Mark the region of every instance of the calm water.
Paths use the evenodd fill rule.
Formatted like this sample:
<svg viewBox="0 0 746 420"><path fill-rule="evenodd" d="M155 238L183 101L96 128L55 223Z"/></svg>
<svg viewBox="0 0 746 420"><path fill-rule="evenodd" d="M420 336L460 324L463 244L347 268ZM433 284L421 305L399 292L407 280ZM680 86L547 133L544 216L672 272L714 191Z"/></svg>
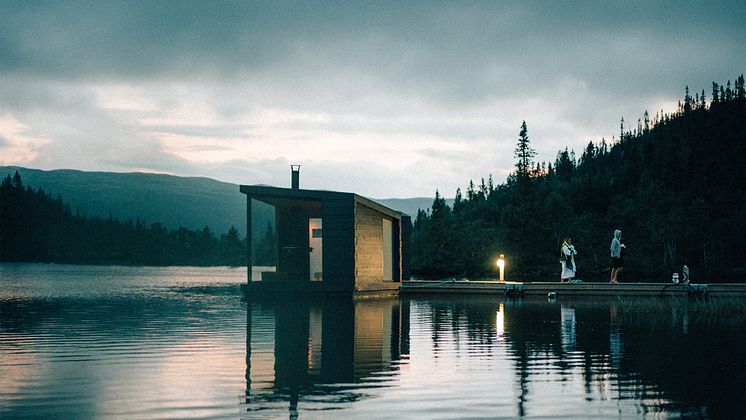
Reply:
<svg viewBox="0 0 746 420"><path fill-rule="evenodd" d="M503 300L496 298L432 298L373 300L281 300L241 303L239 285L245 278L245 269L211 268L144 268L37 265L0 265L0 418L130 417L135 418L504 418L744 418L746 401L746 321L743 314L701 314L662 309L639 311L612 301L581 301Z"/></svg>

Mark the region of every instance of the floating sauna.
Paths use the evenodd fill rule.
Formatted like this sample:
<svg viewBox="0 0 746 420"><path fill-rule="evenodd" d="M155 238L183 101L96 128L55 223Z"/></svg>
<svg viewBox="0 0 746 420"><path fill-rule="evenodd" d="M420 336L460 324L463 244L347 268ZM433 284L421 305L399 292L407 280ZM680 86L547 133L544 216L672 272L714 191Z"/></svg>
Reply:
<svg viewBox="0 0 746 420"><path fill-rule="evenodd" d="M268 293L385 294L398 294L401 280L408 280L410 276L410 241L412 226L411 217L353 193L299 189L299 167L293 166L291 188L282 188L241 184L240 190L247 198L247 238L250 238L248 280L245 289L246 295Z"/></svg>

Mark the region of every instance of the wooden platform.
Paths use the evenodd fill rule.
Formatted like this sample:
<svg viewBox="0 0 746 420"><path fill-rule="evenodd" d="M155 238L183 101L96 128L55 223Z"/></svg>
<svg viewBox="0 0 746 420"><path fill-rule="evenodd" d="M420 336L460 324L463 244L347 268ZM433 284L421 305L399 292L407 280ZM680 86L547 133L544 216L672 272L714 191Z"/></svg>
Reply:
<svg viewBox="0 0 746 420"><path fill-rule="evenodd" d="M347 287L334 286L330 287L322 282L314 281L255 281L257 282L245 283L240 284L241 291L245 299L251 299L255 297L270 295L323 296L349 296L362 299L371 297L394 296L398 295L400 291L400 283L388 281L384 282L369 282L357 285L352 289L347 285L342 285Z"/></svg>
<svg viewBox="0 0 746 420"><path fill-rule="evenodd" d="M623 283L615 284L590 282L578 284L561 284L557 282L515 282L453 280L425 281L416 280L403 282L401 286L401 295L454 293L459 294L480 294L540 296L548 296L551 292L558 296L686 296L690 294L703 294L714 297L739 297L746 298L746 283L730 283L675 285L671 283Z"/></svg>

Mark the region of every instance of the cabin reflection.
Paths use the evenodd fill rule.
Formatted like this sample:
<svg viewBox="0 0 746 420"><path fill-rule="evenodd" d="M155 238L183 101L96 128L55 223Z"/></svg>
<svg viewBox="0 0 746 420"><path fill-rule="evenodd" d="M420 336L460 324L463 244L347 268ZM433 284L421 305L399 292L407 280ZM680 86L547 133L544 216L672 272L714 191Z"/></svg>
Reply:
<svg viewBox="0 0 746 420"><path fill-rule="evenodd" d="M247 333L247 410L268 410L289 412L291 418L297 416L299 400L307 410L335 409L379 393L370 389L395 385L411 396L413 372L434 370L441 366L469 366L469 359L491 360L488 366L503 373L494 377L494 389L498 390L495 404L509 411L497 414L508 417L542 417L547 392L562 393L600 408L617 403L622 417L663 409L687 417L744 418L743 396L744 378L731 372L744 372L742 356L746 341L743 317L695 318L681 311L635 311L616 301L565 300L551 303L517 299L496 300L469 296L444 299L390 300L288 300L263 303L250 302ZM417 357L406 372L399 373L400 359L409 359L410 322L414 323ZM728 334L711 334L716 327L729 322L738 325ZM724 348L735 349L731 354L715 351ZM723 391L717 387L724 381L730 381ZM689 362L693 359L707 361L700 365ZM708 377L724 380L701 380Z"/></svg>
<svg viewBox="0 0 746 420"><path fill-rule="evenodd" d="M246 402L251 410L251 402L271 400L288 402L291 414L296 411L299 399L304 395L322 395L341 402L358 399L359 395L349 391L355 383L368 380L374 374L398 370L396 362L409 352L409 305L393 299L354 300L347 298L305 299L285 298L250 302L247 313ZM252 329L252 312L261 313L273 318L274 328L268 332L265 319L261 328ZM271 356L251 353L262 343L272 343ZM273 367L267 366L273 358Z"/></svg>

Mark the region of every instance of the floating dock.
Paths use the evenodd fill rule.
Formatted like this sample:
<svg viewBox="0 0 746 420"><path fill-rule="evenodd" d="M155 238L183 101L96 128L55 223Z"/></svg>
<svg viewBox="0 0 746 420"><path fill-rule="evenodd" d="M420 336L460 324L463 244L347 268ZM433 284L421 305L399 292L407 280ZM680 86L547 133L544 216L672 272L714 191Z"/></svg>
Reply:
<svg viewBox="0 0 746 420"><path fill-rule="evenodd" d="M613 284L601 282L568 283L550 282L477 281L449 279L437 281L415 280L402 282L400 295L433 294L462 294L546 296L670 296L706 295L713 297L729 297L746 298L746 283L688 284L658 283L623 283Z"/></svg>

